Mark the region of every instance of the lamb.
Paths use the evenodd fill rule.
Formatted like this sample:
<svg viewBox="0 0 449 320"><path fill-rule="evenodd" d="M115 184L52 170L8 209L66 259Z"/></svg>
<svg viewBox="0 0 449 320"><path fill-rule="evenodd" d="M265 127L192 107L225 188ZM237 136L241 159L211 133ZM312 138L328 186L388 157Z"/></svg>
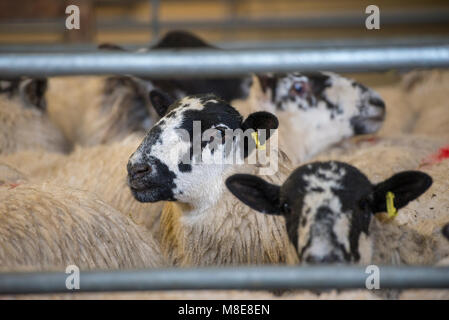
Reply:
<svg viewBox="0 0 449 320"><path fill-rule="evenodd" d="M224 143L220 136L230 130L255 130L260 129L273 130L278 127L276 117L266 112L251 113L243 122L240 113L224 101L213 95L198 95L184 98L171 105L167 114L149 131L141 144L132 155L127 166L129 185L134 197L141 202L154 202L165 201L158 234L163 252L179 266L198 266L277 263L295 263L297 256L289 242L282 218L260 215L244 206L225 189L224 182L227 176L237 172L261 173L263 168L256 164L232 164L235 153L238 160L249 159L257 150L255 141L237 135ZM200 121L203 138L200 148L201 162L194 161L199 153L194 152L196 147L192 140L194 121ZM170 105L169 98L155 90L151 96L152 103L162 110ZM280 151L279 171L268 179L276 181L289 171L287 158ZM224 160L211 164L210 159ZM231 148L237 152L226 152Z"/></svg>
<svg viewBox="0 0 449 320"><path fill-rule="evenodd" d="M68 188L57 187L49 184L38 185L29 183L24 183L17 186L6 183L0 186L0 240L2 244L0 248L0 271L60 271L73 264L84 270L98 269L141 268L164 267L166 263L159 248L150 234L136 225L114 209L91 194Z"/></svg>
<svg viewBox="0 0 449 320"><path fill-rule="evenodd" d="M434 239L440 244L442 240L440 233L441 228L449 219L449 182L447 175L449 168L449 159L440 159L432 154L439 154L439 149L447 143L444 138L438 138L434 136L424 136L411 134L379 139L376 143L364 142L357 150L350 149L345 155L338 152L328 152L315 158L314 161L323 161L336 160L348 163L358 168L365 173L372 182L377 183L388 178L396 172L406 170L420 170L433 177L433 183L428 192L424 193L419 199L408 204L395 219L395 224L408 229L413 233L417 233L423 239ZM401 256L412 264L422 261L432 261L437 262L438 258L423 255L419 257L405 254ZM394 251L401 251L399 241Z"/></svg>
<svg viewBox="0 0 449 320"><path fill-rule="evenodd" d="M47 84L46 79L36 79L22 78L16 79L0 80L0 154L10 154L20 150L44 150L52 152L66 152L71 148L61 131L54 125L48 116L46 109L45 93Z"/></svg>
<svg viewBox="0 0 449 320"><path fill-rule="evenodd" d="M436 250L438 241L421 235L405 226L392 223L382 224L372 217L388 210L393 217L398 210L424 193L432 185L432 177L420 171L402 171L377 184L372 184L360 170L346 163L330 161L309 163L295 169L281 186L266 181L254 175L238 174L231 176L226 180L226 185L234 196L250 207L269 216L284 216L290 240L295 247L300 261L307 264L328 263L394 264L410 262L432 264L449 254L449 250Z"/></svg>

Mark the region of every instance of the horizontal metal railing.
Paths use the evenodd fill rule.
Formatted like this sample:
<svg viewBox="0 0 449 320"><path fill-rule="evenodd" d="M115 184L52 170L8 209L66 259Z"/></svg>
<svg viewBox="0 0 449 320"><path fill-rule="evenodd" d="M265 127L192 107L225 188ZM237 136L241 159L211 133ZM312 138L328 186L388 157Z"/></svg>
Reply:
<svg viewBox="0 0 449 320"><path fill-rule="evenodd" d="M159 77L184 77L227 76L257 72L281 72L325 70L334 71L367 71L395 69L443 67L449 67L449 45L401 47L334 49L312 49L296 50L288 49L266 50L188 50L178 51L174 50L154 51L143 53L126 53L106 52L88 53L0 54L0 75L3 77L23 75L30 76L41 76L103 74L129 74Z"/></svg>
<svg viewBox="0 0 449 320"><path fill-rule="evenodd" d="M366 283L374 283L368 278L376 274L362 266L339 266L307 266L303 267L283 266L231 267L220 268L173 269L162 269L123 271L92 271L80 272L80 282L79 292L96 292L162 290L243 289L257 290L268 289L337 289L366 288ZM405 267L379 266L379 289L406 288L428 288L449 289L449 267L427 267L409 266ZM0 273L0 294L45 293L75 291L67 289L66 280L69 275L62 272L47 273Z"/></svg>

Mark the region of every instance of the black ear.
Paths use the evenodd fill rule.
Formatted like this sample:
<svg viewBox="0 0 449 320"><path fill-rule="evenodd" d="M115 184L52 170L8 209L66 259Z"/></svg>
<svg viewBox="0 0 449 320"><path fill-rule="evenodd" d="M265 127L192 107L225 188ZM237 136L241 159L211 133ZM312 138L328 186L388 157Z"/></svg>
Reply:
<svg viewBox="0 0 449 320"><path fill-rule="evenodd" d="M45 95L47 88L47 79L26 79L21 81L19 89L20 96L22 100L27 107L34 107L42 110L46 110L46 102Z"/></svg>
<svg viewBox="0 0 449 320"><path fill-rule="evenodd" d="M442 232L445 237L449 240L449 223L447 224L442 228Z"/></svg>
<svg viewBox="0 0 449 320"><path fill-rule="evenodd" d="M272 90L274 96L276 85L277 80L275 76L274 76L266 74L262 75L257 75L257 77L258 79L263 92L265 93L268 89Z"/></svg>
<svg viewBox="0 0 449 320"><path fill-rule="evenodd" d="M255 112L250 114L245 120L242 124L242 130L252 129L256 131L260 129L264 129L269 131L271 129L277 129L279 125L278 118L273 114L268 112L262 111L258 111L260 112ZM269 137L267 131L267 140Z"/></svg>
<svg viewBox="0 0 449 320"><path fill-rule="evenodd" d="M152 104L159 116L162 117L166 114L167 111L170 106L174 101L172 98L158 90L152 90L150 93L149 97Z"/></svg>
<svg viewBox="0 0 449 320"><path fill-rule="evenodd" d="M419 171L405 171L394 175L388 179L374 186L373 197L373 211L374 213L386 211L386 196L388 192L392 192L394 195L394 205L396 209L402 208L411 201L417 198L427 190L432 184L432 178L428 175Z"/></svg>
<svg viewBox="0 0 449 320"><path fill-rule="evenodd" d="M110 43L103 43L98 46L99 51L100 50L118 51L127 51L124 48L118 45Z"/></svg>
<svg viewBox="0 0 449 320"><path fill-rule="evenodd" d="M154 47L153 45L152 49L171 49L175 48L179 49L184 48L214 48L214 47L192 33L184 31L169 31Z"/></svg>
<svg viewBox="0 0 449 320"><path fill-rule="evenodd" d="M250 114L241 125L243 131L249 130L253 130L254 132L258 132L258 130L265 130L265 137L262 135L259 136L259 144L264 145L271 135L271 129L277 129L279 124L277 117L271 113L262 111ZM255 141L249 138L245 135L244 148L244 157L246 158L253 150L256 146Z"/></svg>
<svg viewBox="0 0 449 320"><path fill-rule="evenodd" d="M230 177L226 180L226 185L232 194L245 204L253 209L263 213L278 215L282 214L281 213L279 201L279 197L280 187L267 182L264 180L256 176L247 174L237 174Z"/></svg>

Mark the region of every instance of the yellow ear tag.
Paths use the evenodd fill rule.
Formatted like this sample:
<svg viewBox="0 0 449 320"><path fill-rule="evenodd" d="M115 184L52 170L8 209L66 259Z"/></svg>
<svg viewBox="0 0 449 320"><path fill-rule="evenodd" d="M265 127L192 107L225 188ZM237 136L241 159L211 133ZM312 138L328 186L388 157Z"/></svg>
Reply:
<svg viewBox="0 0 449 320"><path fill-rule="evenodd" d="M394 218L396 217L398 212L396 208L394 206L394 200L395 196L394 193L393 193L389 191L386 195L386 209L387 207L388 218Z"/></svg>
<svg viewBox="0 0 449 320"><path fill-rule="evenodd" d="M261 150L265 150L266 149L266 145L261 145L258 137L258 132L254 132L252 133L251 134L252 138L253 138L256 144L256 148Z"/></svg>

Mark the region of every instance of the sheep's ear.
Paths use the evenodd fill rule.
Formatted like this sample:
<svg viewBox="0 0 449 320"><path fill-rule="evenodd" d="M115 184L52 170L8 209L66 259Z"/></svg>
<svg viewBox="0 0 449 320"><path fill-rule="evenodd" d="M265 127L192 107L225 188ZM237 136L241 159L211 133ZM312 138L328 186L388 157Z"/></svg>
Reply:
<svg viewBox="0 0 449 320"><path fill-rule="evenodd" d="M46 108L46 102L45 95L47 88L47 79L26 79L22 81L19 86L19 92L20 96L26 107L32 107L40 109L44 111Z"/></svg>
<svg viewBox="0 0 449 320"><path fill-rule="evenodd" d="M110 43L103 43L99 45L98 44L98 49L101 50L118 51L127 51L124 48L118 45Z"/></svg>
<svg viewBox="0 0 449 320"><path fill-rule="evenodd" d="M245 132L245 130L251 129L255 131L263 129L267 130L267 134L266 138L269 139L270 129L278 129L279 123L277 117L271 113L263 111L258 111L260 112L255 112L249 115L242 124L242 128Z"/></svg>
<svg viewBox="0 0 449 320"><path fill-rule="evenodd" d="M245 204L253 209L263 213L278 215L282 214L281 213L279 201L279 197L280 187L276 185L267 182L259 177L247 174L237 174L230 177L226 180L226 185L232 194Z"/></svg>
<svg viewBox="0 0 449 320"><path fill-rule="evenodd" d="M432 178L428 175L419 171L405 171L396 174L384 181L374 186L373 197L373 213L384 212L387 210L387 202L386 198L388 192L392 192L394 208L399 209L406 205L411 201L417 198L427 190L432 184Z"/></svg>
<svg viewBox="0 0 449 320"><path fill-rule="evenodd" d="M260 84L261 88L264 93L269 89L274 93L275 91L277 80L275 76L268 74L259 75L261 74L257 75L257 78Z"/></svg>
<svg viewBox="0 0 449 320"><path fill-rule="evenodd" d="M265 130L264 135L257 135L257 142L245 135L244 148L244 155L245 159L257 146L256 143L262 146L265 145L266 141L270 138L271 134L271 129L276 130L279 124L277 117L271 113L263 111L259 111L251 114L248 117L242 124L242 131L251 130L260 133L258 130Z"/></svg>
<svg viewBox="0 0 449 320"><path fill-rule="evenodd" d="M151 103L160 117L163 117L166 113L171 104L175 101L172 99L167 95L157 90L152 90L149 95Z"/></svg>
<svg viewBox="0 0 449 320"><path fill-rule="evenodd" d="M449 223L447 224L442 228L442 232L445 237L449 240Z"/></svg>

